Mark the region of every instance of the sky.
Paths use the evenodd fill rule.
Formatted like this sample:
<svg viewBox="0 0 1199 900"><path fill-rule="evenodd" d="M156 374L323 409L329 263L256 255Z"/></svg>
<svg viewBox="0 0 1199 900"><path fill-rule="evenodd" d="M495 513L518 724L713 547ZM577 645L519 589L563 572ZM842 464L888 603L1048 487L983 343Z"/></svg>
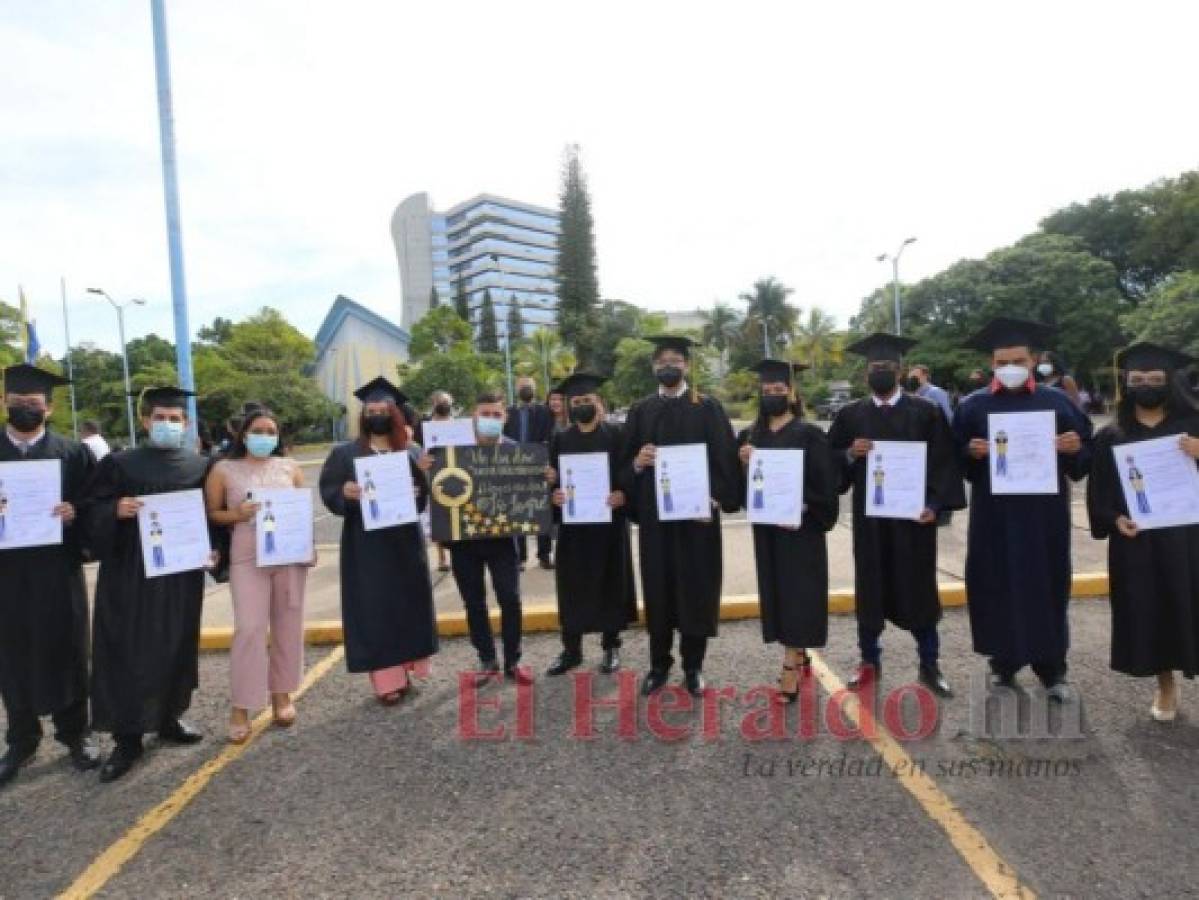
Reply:
<svg viewBox="0 0 1199 900"><path fill-rule="evenodd" d="M654 309L689 310L736 298L760 277L773 274L795 290L792 301L804 311L818 305L844 325L863 297L890 278L890 266L875 259L915 235L901 260L901 279L910 282L1017 240L1056 207L1178 174L1199 164L1193 37L1199 27L1199 6L1189 2L882 2L828 3L591 2L420 3L400 0L167 0L187 288L191 331L219 316L237 319L271 304L311 336L340 292L398 322L401 286L388 222L398 202L422 190L442 209L482 191L556 207L563 147L577 142L593 196L601 294ZM66 278L72 341L117 348L116 314L84 288L98 285L118 299L145 298L126 315L129 336L173 333L149 0L5 0L0 14L0 298L14 303L23 284L44 348L59 356L65 348L59 278Z"/></svg>

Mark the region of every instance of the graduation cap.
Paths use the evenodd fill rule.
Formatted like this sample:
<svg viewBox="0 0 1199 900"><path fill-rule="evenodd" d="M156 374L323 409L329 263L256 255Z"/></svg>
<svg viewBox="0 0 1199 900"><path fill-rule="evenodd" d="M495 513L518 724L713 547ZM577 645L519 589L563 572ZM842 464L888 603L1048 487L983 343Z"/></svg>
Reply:
<svg viewBox="0 0 1199 900"><path fill-rule="evenodd" d="M4 389L6 393L21 394L42 394L49 400L55 387L69 384L71 380L31 365L23 363L4 368Z"/></svg>
<svg viewBox="0 0 1199 900"><path fill-rule="evenodd" d="M194 392L173 386L156 386L144 388L140 393L133 393L129 395L138 398L139 407L143 409L151 409L155 407L174 408L186 408L188 398L195 396Z"/></svg>
<svg viewBox="0 0 1199 900"><path fill-rule="evenodd" d="M1152 371L1160 370L1168 372L1187 367L1196 361L1193 356L1149 342L1138 342L1118 352L1117 357L1119 367L1123 370Z"/></svg>
<svg viewBox="0 0 1199 900"><path fill-rule="evenodd" d="M686 359L690 359L690 348L698 345L696 341L686 336L680 335L655 335L644 338L655 345L654 356L665 350L673 350L679 352Z"/></svg>
<svg viewBox="0 0 1199 900"><path fill-rule="evenodd" d="M761 383L775 383L792 384L793 376L809 369L810 365L803 363L794 363L782 360L772 359L764 359L750 368L758 374Z"/></svg>
<svg viewBox="0 0 1199 900"><path fill-rule="evenodd" d="M846 347L847 351L864 357L869 361L889 361L900 362L903 354L916 345L917 341L912 339L880 332L876 332Z"/></svg>
<svg viewBox="0 0 1199 900"><path fill-rule="evenodd" d="M1052 326L1042 323L1003 317L999 317L992 320L963 344L966 348L988 353L1000 348L1025 347L1032 349L1047 349L1056 334L1056 329Z"/></svg>
<svg viewBox="0 0 1199 900"><path fill-rule="evenodd" d="M555 388L555 392L566 396L596 393L601 385L609 380L601 376L584 372L575 372L563 379Z"/></svg>
<svg viewBox="0 0 1199 900"><path fill-rule="evenodd" d="M364 404L380 402L391 402L398 406L409 403L409 398L394 385L384 377L380 376L367 383L355 391L354 395Z"/></svg>

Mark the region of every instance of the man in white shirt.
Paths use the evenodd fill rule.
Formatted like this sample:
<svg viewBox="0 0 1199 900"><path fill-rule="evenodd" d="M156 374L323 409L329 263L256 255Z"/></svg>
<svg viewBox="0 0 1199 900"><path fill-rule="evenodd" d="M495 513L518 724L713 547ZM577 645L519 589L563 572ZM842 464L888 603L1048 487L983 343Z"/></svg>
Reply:
<svg viewBox="0 0 1199 900"><path fill-rule="evenodd" d="M101 434L99 424L93 420L85 420L80 426L81 442L90 448L97 462L109 454L110 446Z"/></svg>

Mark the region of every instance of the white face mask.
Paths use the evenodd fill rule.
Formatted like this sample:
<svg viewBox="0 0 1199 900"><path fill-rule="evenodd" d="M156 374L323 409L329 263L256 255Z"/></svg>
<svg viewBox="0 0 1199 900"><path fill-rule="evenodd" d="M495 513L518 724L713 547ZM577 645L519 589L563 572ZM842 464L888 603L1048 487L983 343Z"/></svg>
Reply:
<svg viewBox="0 0 1199 900"><path fill-rule="evenodd" d="M1029 370L1027 366L1007 365L999 367L995 371L996 377L1004 387L1010 390L1016 390L1025 385L1029 378Z"/></svg>
<svg viewBox="0 0 1199 900"><path fill-rule="evenodd" d="M1044 377L1047 377L1053 374L1054 368L1051 363L1040 363L1037 368L1038 373Z"/></svg>

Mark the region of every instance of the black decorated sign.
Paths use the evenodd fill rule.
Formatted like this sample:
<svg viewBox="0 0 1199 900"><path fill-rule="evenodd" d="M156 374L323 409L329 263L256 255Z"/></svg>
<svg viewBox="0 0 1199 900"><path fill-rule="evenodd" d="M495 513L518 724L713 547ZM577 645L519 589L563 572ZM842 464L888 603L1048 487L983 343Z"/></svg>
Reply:
<svg viewBox="0 0 1199 900"><path fill-rule="evenodd" d="M433 452L435 463L431 473L431 527L433 540L443 542L534 535L550 531L552 521L549 490L544 473L548 460L547 449L540 444L500 444L488 446L467 446L440 448Z"/></svg>

